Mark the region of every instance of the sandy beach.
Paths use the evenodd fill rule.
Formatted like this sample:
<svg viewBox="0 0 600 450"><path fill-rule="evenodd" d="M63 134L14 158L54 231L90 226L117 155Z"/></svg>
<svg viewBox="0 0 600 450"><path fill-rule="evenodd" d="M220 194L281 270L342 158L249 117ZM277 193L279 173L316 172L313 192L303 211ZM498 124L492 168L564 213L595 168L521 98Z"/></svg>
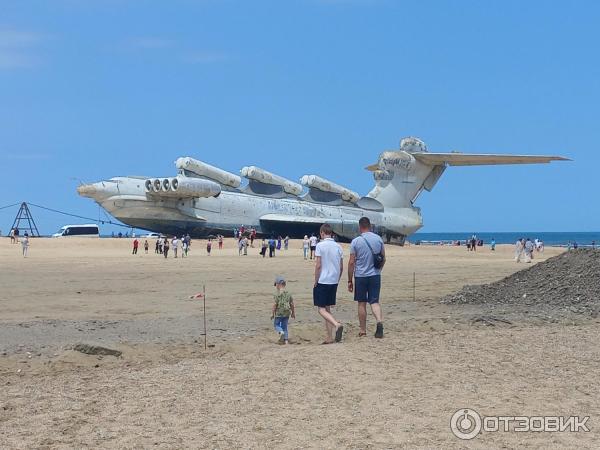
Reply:
<svg viewBox="0 0 600 450"><path fill-rule="evenodd" d="M495 326L490 325L487 305L446 305L439 299L467 285L492 282L532 265L514 262L512 246L484 247L469 253L465 247L431 246L387 247L388 260L383 276L382 299L386 334L383 340L373 339L374 323L369 316L369 336L359 339L355 306L342 278L335 313L347 329L342 344L323 346L323 326L311 302L313 262L302 258L301 242L291 240L290 249L264 260L253 247L247 256L239 256L233 240L227 238L224 249L207 256L204 241L195 241L188 259L156 256L152 240L149 253L131 254L131 239L32 239L28 258L22 258L20 248L3 238L0 242L0 386L0 448L236 448L596 448L600 398L595 385L600 362L598 319L565 312L550 317L523 308L494 309ZM460 408L471 408L486 416L589 416L590 433L488 432L470 441L459 440L450 430L450 416ZM284 275L296 302L298 319L290 323L290 346L279 346L269 318L274 276ZM86 355L72 349L77 343L88 343L122 351L121 357ZM206 288L207 351L204 347L202 302L188 297ZM561 253L563 249L547 248L532 264ZM350 249L343 244L346 260Z"/></svg>

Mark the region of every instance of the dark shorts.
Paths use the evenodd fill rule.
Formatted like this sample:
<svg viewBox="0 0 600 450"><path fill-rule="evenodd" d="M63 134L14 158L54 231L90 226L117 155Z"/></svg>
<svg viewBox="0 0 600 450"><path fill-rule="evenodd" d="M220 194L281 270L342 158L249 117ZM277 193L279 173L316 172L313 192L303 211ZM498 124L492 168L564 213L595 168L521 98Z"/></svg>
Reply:
<svg viewBox="0 0 600 450"><path fill-rule="evenodd" d="M354 286L354 301L367 302L371 304L379 302L381 283L381 275L373 275L375 276L363 277L355 277Z"/></svg>
<svg viewBox="0 0 600 450"><path fill-rule="evenodd" d="M313 298L314 306L321 307L334 306L336 303L337 284L322 284L318 283L313 289Z"/></svg>

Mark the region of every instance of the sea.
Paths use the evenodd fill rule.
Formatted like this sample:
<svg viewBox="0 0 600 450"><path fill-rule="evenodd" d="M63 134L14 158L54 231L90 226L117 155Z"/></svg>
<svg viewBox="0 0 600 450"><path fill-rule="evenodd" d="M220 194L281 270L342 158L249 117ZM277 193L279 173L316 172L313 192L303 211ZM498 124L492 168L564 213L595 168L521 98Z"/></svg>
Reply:
<svg viewBox="0 0 600 450"><path fill-rule="evenodd" d="M462 244L474 234L487 245L494 238L497 244L514 244L518 238L541 239L546 246L563 246L567 247L570 243L577 243L578 246L585 247L591 247L594 241L600 247L600 232L546 232L524 231L522 232L440 232L436 233L418 232L408 237L409 241L414 244L429 244L450 243L454 241L460 240Z"/></svg>

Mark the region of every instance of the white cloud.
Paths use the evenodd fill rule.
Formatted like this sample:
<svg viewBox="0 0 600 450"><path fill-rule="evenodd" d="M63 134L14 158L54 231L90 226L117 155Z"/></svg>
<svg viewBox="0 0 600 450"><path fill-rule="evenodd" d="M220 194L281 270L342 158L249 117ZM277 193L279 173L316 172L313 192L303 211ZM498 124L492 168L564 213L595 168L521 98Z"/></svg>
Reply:
<svg viewBox="0 0 600 450"><path fill-rule="evenodd" d="M13 30L5 29L0 29L0 48L18 48L29 47L36 44L42 40L42 36L36 33Z"/></svg>
<svg viewBox="0 0 600 450"><path fill-rule="evenodd" d="M172 40L159 37L145 36L131 38L126 44L128 48L139 50L152 50L172 48L176 43Z"/></svg>
<svg viewBox="0 0 600 450"><path fill-rule="evenodd" d="M184 62L192 64L207 64L225 61L229 58L223 53L214 52L197 51L193 52L189 52L182 55L181 60Z"/></svg>
<svg viewBox="0 0 600 450"><path fill-rule="evenodd" d="M162 58L169 57L180 62L190 64L208 64L221 62L229 59L227 55L221 52L216 51L198 50L191 49L179 41L167 38L155 36L138 36L130 38L123 42L121 48L126 51L148 54L154 52Z"/></svg>
<svg viewBox="0 0 600 450"><path fill-rule="evenodd" d="M8 153L1 157L8 160L23 161L48 160L51 156L47 154L23 153Z"/></svg>
<svg viewBox="0 0 600 450"><path fill-rule="evenodd" d="M41 59L36 52L38 45L44 40L41 34L10 29L0 29L0 69L9 69L30 68L40 64Z"/></svg>
<svg viewBox="0 0 600 450"><path fill-rule="evenodd" d="M384 2L387 0L313 0L314 2L326 5L370 5L379 4Z"/></svg>

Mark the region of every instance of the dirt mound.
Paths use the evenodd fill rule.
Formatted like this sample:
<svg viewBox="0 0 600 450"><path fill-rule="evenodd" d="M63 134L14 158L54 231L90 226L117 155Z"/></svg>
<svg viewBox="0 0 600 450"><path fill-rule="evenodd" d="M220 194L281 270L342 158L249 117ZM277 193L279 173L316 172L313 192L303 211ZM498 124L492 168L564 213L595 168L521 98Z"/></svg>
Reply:
<svg viewBox="0 0 600 450"><path fill-rule="evenodd" d="M459 292L445 296L441 301L447 304L473 304L494 306L509 305L518 305L549 310L562 310L578 314L589 314L596 317L600 306L600 251L589 249L577 249L559 255L493 283L481 285L466 285Z"/></svg>

